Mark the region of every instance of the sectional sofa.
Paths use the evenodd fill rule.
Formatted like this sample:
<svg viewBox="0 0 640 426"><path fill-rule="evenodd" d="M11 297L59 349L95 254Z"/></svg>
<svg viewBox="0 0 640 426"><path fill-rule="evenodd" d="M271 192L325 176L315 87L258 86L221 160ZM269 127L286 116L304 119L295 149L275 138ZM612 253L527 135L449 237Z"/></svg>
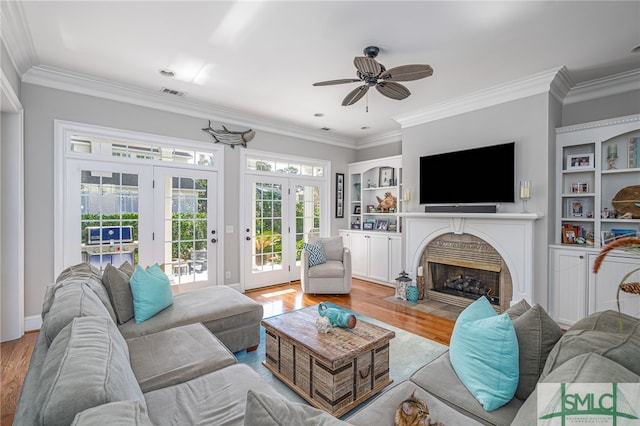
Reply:
<svg viewBox="0 0 640 426"><path fill-rule="evenodd" d="M133 312L133 306L126 306L127 297L121 292L129 282L129 271L108 268L103 275L87 263L68 267L47 289L43 306L43 322L23 385L13 425L84 425L113 424L194 425L243 424L247 393L251 389L271 394L275 392L256 372L246 365L238 364L233 353L247 348L255 349L259 343L263 306L238 292L226 287L212 287L176 295L171 305L146 321L137 323L134 318L126 320Z"/></svg>
<svg viewBox="0 0 640 426"><path fill-rule="evenodd" d="M463 383L452 365L451 349L418 370L408 379L385 390L353 413L341 419L336 419L325 413L303 404L298 404L258 391L251 391L247 402L246 425L322 424L327 426L350 425L393 425L396 409L402 401L414 393L428 404L431 422L441 422L447 426L498 425L530 426L538 424L536 387L540 383L632 383L637 385L637 394L640 398L640 319L612 311L599 312L581 320L563 334L559 328L538 304L531 308L524 300L506 311L518 337L519 378L516 393L507 403L491 411L486 410ZM623 332L619 331L619 318L622 322Z"/></svg>
<svg viewBox="0 0 640 426"><path fill-rule="evenodd" d="M566 382L607 383L640 383L640 319L610 311L596 313L578 322L563 334L539 305L532 307L522 300L507 311L508 319L517 335L519 374L515 396L498 408L487 411L461 380L452 364L455 329L450 350L418 370L407 380L392 386L340 419L305 404L292 402L283 397L248 366L238 363L233 353L247 348L251 349L259 343L259 324L263 314L261 305L234 290L215 287L175 296L172 305L142 323L123 321L130 315L112 275L127 280L122 274L110 269L103 275L86 263L66 269L47 289L43 306L43 323L23 386L13 425L94 425L98 424L143 425L392 425L397 405L414 392L429 405L432 420L451 426L480 424L497 425L531 425L537 422L537 384Z"/></svg>

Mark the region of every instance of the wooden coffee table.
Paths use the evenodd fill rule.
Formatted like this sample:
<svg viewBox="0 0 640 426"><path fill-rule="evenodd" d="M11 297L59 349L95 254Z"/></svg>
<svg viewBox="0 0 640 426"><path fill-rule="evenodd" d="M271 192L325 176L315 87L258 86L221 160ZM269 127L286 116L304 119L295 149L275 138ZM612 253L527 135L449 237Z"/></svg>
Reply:
<svg viewBox="0 0 640 426"><path fill-rule="evenodd" d="M396 336L394 332L358 319L355 328L349 329L334 327L328 334L319 333L316 328L316 321L319 317L317 305L261 320L266 330L266 359L263 363L273 374L295 391L312 405L338 417L350 410L392 382L389 373L389 340Z"/></svg>

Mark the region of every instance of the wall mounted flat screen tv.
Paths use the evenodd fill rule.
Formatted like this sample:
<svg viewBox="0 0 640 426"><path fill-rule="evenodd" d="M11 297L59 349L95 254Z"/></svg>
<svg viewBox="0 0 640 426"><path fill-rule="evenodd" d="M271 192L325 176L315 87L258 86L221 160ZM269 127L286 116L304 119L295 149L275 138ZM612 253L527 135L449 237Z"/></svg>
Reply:
<svg viewBox="0 0 640 426"><path fill-rule="evenodd" d="M474 204L483 203L490 204L515 202L515 142L501 144L439 154L424 156L420 157L420 204Z"/></svg>

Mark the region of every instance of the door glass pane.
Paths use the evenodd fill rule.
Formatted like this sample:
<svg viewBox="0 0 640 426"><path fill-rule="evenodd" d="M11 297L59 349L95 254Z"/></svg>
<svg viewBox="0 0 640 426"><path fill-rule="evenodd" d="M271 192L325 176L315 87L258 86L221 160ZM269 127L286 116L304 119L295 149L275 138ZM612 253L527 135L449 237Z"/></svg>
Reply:
<svg viewBox="0 0 640 426"><path fill-rule="evenodd" d="M309 236L319 236L320 222L320 192L318 186L296 184L295 189L296 217L296 264L299 265L304 242L307 241Z"/></svg>
<svg viewBox="0 0 640 426"><path fill-rule="evenodd" d="M133 174L83 170L81 176L81 252L83 261L88 262L101 270L109 263L119 268L126 260L132 265L138 264L138 174Z"/></svg>
<svg viewBox="0 0 640 426"><path fill-rule="evenodd" d="M207 261L207 220L208 216L207 207L208 181L204 179L196 179L184 177L167 176L164 180L164 233L165 237L163 258L164 270L173 284L183 284L208 280Z"/></svg>
<svg viewBox="0 0 640 426"><path fill-rule="evenodd" d="M255 234L252 239L255 243L252 252L252 273L258 273L282 269L282 192L283 188L281 184L257 182L253 184L254 204L255 205L253 219Z"/></svg>

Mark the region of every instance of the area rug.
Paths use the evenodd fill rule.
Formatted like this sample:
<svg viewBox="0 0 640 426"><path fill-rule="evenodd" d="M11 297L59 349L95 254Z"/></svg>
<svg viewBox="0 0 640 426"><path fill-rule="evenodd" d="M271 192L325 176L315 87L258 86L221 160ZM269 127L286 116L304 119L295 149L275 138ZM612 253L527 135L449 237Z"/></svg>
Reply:
<svg viewBox="0 0 640 426"><path fill-rule="evenodd" d="M395 336L390 342L389 356L390 362L390 375L394 382L388 386L393 386L407 379L422 366L436 358L447 350L447 346L427 339L377 320L327 302L330 307L336 307L354 314L358 320L363 320L396 332ZM247 364L257 372L271 385L284 396L291 401L306 403L306 401L273 375L262 363L265 359L265 328L261 327L260 345L256 351L249 352L243 351L234 354L240 363ZM347 417L355 412L367 402L365 402L341 417Z"/></svg>

